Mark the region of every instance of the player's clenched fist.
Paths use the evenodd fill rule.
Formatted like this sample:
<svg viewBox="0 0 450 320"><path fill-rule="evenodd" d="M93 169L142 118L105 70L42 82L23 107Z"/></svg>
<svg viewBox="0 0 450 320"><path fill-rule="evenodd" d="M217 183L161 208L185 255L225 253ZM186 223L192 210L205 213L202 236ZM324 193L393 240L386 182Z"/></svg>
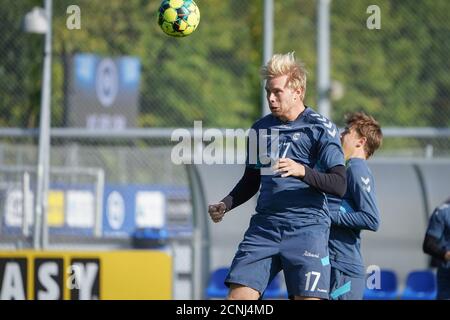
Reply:
<svg viewBox="0 0 450 320"><path fill-rule="evenodd" d="M212 220L216 223L221 221L222 220L226 210L226 206L223 202L219 202L221 203L213 204L208 206L208 212Z"/></svg>

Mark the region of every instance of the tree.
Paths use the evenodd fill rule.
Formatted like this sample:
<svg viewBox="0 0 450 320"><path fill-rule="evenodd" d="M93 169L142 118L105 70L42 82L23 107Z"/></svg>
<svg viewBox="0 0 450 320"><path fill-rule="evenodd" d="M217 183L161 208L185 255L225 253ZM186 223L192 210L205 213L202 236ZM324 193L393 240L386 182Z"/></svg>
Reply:
<svg viewBox="0 0 450 320"><path fill-rule="evenodd" d="M25 0L21 1L0 1L0 9L2 13L2 19L0 19L0 27L3 31L0 38L0 126L7 127L27 127L32 128L37 126L39 118L40 99L43 53L43 37L31 34L26 34L21 28L21 22L26 12L30 10L33 6L38 5L41 1L31 0Z"/></svg>
<svg viewBox="0 0 450 320"><path fill-rule="evenodd" d="M197 1L201 12L201 21L196 33L181 39L168 37L158 27L156 17L159 1L137 0L122 1L54 0L53 21L53 55L52 126L64 126L64 59L77 52L88 52L106 56L131 55L139 57L142 65L140 96L140 112L138 123L139 127L167 127L192 126L194 120L203 120L204 127L248 127L260 114L261 98L261 82L258 71L262 63L262 29L263 1L217 0ZM363 110L375 116L385 126L448 126L450 121L450 81L447 75L450 62L447 58L450 44L447 40L450 29L448 25L450 2L443 0L402 1L384 0L377 1L381 11L381 30L370 30L366 28L367 7L373 3L368 0L353 1L342 0L331 2L331 54L332 78L341 82L346 89L343 99L333 102L332 119L342 126L344 114L352 111ZM42 62L43 37L25 34L20 31L20 19L35 5L42 5L42 1L24 0L17 2L0 1L3 17L0 23L4 31L0 37L0 90L1 106L0 125L37 127L38 123ZM275 0L275 52L295 51L297 56L304 61L309 71L306 104L316 107L316 2L311 0ZM81 30L66 29L67 7L74 4L81 8Z"/></svg>
<svg viewBox="0 0 450 320"><path fill-rule="evenodd" d="M134 55L140 58L142 65L139 125L143 127L165 127L192 126L194 120L203 120L205 126L248 127L256 117L259 110L258 79L258 69L260 61L261 6L239 1L226 1L212 0L200 4L201 22L196 32L190 36L182 39L169 37L162 32L156 22L156 15L159 3L137 0L124 2L116 0L106 2L100 1L77 1L81 9L82 23L82 30L69 30L61 26L65 25L65 9L70 1L60 1L55 5L54 38L54 47L55 61L53 106L55 123L62 123L64 74L62 66L64 57L77 52L91 52L103 55Z"/></svg>

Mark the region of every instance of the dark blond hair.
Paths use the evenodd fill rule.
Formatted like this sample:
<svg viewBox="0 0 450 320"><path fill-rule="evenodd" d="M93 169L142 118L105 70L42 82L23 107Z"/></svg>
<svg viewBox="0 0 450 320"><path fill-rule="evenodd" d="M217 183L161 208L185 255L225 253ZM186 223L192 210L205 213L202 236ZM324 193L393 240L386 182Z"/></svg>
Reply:
<svg viewBox="0 0 450 320"><path fill-rule="evenodd" d="M383 135L379 124L373 117L366 114L362 112L356 112L346 116L346 123L348 129L354 129L357 134L361 137L366 138L366 143L364 146L364 150L368 158L373 155L376 150L382 145Z"/></svg>
<svg viewBox="0 0 450 320"><path fill-rule="evenodd" d="M295 52L291 52L286 54L274 54L267 64L261 68L261 75L265 81L266 80L285 75L289 76L288 77L287 82L287 86L295 90L301 88L302 90L301 99L303 100L305 95L306 89L306 84L307 72L302 62L296 60L295 56Z"/></svg>

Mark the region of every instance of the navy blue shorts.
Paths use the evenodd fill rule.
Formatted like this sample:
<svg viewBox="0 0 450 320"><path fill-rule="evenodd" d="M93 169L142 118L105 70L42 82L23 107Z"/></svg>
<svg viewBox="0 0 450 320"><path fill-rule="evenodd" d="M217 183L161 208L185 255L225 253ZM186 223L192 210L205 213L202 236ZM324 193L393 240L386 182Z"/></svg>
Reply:
<svg viewBox="0 0 450 320"><path fill-rule="evenodd" d="M329 299L330 269L328 250L329 225L319 220L306 224L294 224L290 221L283 221L272 219L268 216L256 214L252 217L248 228L234 258L228 275L224 281L227 286L233 283L243 285L255 289L262 295L267 286L279 271L283 270L289 297L295 296L314 297L325 299Z"/></svg>
<svg viewBox="0 0 450 320"><path fill-rule="evenodd" d="M354 277L350 276L343 272L337 269L332 267L331 270L330 299L335 300L362 300L364 294L365 286L365 277Z"/></svg>

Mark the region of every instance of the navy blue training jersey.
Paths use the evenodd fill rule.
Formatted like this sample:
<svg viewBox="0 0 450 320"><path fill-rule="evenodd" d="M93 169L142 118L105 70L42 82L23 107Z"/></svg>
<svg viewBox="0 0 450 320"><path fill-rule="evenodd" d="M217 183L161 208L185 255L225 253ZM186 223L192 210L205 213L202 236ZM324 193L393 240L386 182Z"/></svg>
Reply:
<svg viewBox="0 0 450 320"><path fill-rule="evenodd" d="M376 201L376 196L373 176L367 164L366 160L358 158L351 158L347 163L347 190L343 200L328 194L328 202L332 224L331 226L329 242L330 260L332 266L351 276L359 277L363 277L365 273L363 261L360 249L360 233L363 229L377 231L380 222L379 213Z"/></svg>
<svg viewBox="0 0 450 320"><path fill-rule="evenodd" d="M434 238L438 239L438 243L441 247L447 251L450 250L450 201L447 202L437 208L436 208L432 215L431 215L426 233ZM440 262L440 267L450 269L450 261L445 262Z"/></svg>
<svg viewBox="0 0 450 320"><path fill-rule="evenodd" d="M256 134L258 143L253 139L249 138L249 149L257 147L256 153L248 150L246 165L255 168L259 168L261 172L261 184L260 193L257 203L256 212L282 218L298 218L302 221L309 221L309 219L324 219L329 223L326 195L295 177L281 177L281 174L274 174L271 167L277 159L285 157L319 171L323 172L335 166L345 164L338 130L334 124L311 109L307 107L296 120L287 122L282 121L270 114L257 121L252 127L252 131Z"/></svg>

